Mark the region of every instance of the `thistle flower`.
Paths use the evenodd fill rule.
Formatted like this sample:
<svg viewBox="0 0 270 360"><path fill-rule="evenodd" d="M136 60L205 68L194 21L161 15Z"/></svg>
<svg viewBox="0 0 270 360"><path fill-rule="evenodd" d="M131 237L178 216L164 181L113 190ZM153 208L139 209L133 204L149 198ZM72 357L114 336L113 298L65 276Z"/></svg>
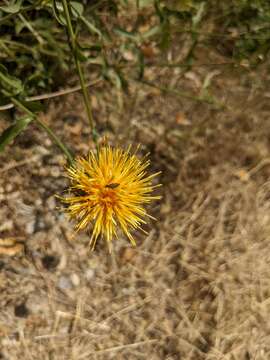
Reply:
<svg viewBox="0 0 270 360"><path fill-rule="evenodd" d="M151 196L153 189L159 185L152 185L152 179L159 174L147 175L145 170L151 162L144 157L141 161L136 155L136 153L132 154L129 147L126 151L119 148L113 148L107 145L103 145L97 152L91 150L87 158L80 157L76 159L73 165L67 169L67 174L71 182L71 186L69 190L69 195L61 200L68 204L67 211L69 216L77 221L76 230L86 229L92 223L92 235L90 241L90 246L93 249L99 236L106 239L110 250L112 238L118 237L118 227L127 236L134 247L136 244L131 232L132 230L139 229L145 232L140 226L146 223L145 218L148 217L153 218L146 211L143 205L155 199L159 199L159 196Z"/></svg>

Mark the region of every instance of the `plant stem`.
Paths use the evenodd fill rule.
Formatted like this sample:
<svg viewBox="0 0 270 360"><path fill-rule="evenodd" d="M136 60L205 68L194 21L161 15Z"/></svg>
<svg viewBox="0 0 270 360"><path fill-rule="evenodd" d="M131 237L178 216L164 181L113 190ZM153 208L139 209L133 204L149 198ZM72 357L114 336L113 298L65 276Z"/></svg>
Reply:
<svg viewBox="0 0 270 360"><path fill-rule="evenodd" d="M36 121L36 122L39 126L40 127L45 130L50 137L55 143L63 152L66 156L71 165L74 161L73 157L70 152L67 148L48 125L41 120L37 118L37 116L16 98L11 98L12 102L19 108L25 112Z"/></svg>
<svg viewBox="0 0 270 360"><path fill-rule="evenodd" d="M93 139L96 144L97 139L96 138L96 134L95 130L91 104L90 100L90 96L87 88L84 76L78 55L76 47L76 37L73 28L70 15L70 11L69 7L68 0L62 0L63 7L65 16L68 33L68 38L69 36L71 50L73 55L76 68L79 78L83 95L84 101L85 106L90 127L92 134Z"/></svg>
<svg viewBox="0 0 270 360"><path fill-rule="evenodd" d="M35 118L35 120L39 126L45 130L51 138L56 144L63 152L66 156L70 164L74 163L74 159L70 152L67 148L62 142L55 134L51 128L45 123L41 120L37 118Z"/></svg>
<svg viewBox="0 0 270 360"><path fill-rule="evenodd" d="M214 105L217 109L221 109L226 107L226 105L225 104L220 102L213 97L208 96L210 97L196 96L170 87L162 86L158 85L145 80L141 80L137 82L139 82L142 84L158 89L163 92L185 98L195 101L212 105Z"/></svg>

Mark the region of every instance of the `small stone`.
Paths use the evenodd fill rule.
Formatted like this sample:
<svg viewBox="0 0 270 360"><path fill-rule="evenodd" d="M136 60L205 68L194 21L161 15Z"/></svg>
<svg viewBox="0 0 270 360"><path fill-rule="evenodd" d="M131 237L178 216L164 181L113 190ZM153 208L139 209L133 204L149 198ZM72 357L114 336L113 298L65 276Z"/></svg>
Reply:
<svg viewBox="0 0 270 360"><path fill-rule="evenodd" d="M59 177L61 173L59 167L57 166L52 166L50 170L50 172L52 176L57 178Z"/></svg>
<svg viewBox="0 0 270 360"><path fill-rule="evenodd" d="M47 155L51 152L46 148L44 147L39 145L35 145L35 152L40 155L45 156L43 155Z"/></svg>
<svg viewBox="0 0 270 360"><path fill-rule="evenodd" d="M125 60L129 61L133 61L134 59L134 54L130 51L124 51L123 54L123 58L124 56Z"/></svg>
<svg viewBox="0 0 270 360"><path fill-rule="evenodd" d="M27 222L26 227L25 225L25 229L26 233L30 235L34 233L35 231L36 219L34 219L32 220Z"/></svg>
<svg viewBox="0 0 270 360"><path fill-rule="evenodd" d="M70 275L70 279L73 285L76 287L80 285L80 280L79 276L75 273L73 273Z"/></svg>
<svg viewBox="0 0 270 360"><path fill-rule="evenodd" d="M128 288L123 288L122 291L123 295L131 295L135 293L136 291L136 289L132 286Z"/></svg>
<svg viewBox="0 0 270 360"><path fill-rule="evenodd" d="M181 125L186 126L191 125L191 123L183 112L178 112L175 117L175 120L178 125Z"/></svg>
<svg viewBox="0 0 270 360"><path fill-rule="evenodd" d="M61 276L59 279L58 283L58 287L63 290L68 290L72 288L72 284L70 278L69 278L66 276Z"/></svg>
<svg viewBox="0 0 270 360"><path fill-rule="evenodd" d="M90 268L86 270L85 275L86 280L90 281L94 278L95 274L95 270L91 268Z"/></svg>
<svg viewBox="0 0 270 360"><path fill-rule="evenodd" d="M6 192L11 192L13 189L13 185L11 184L7 184L6 187Z"/></svg>
<svg viewBox="0 0 270 360"><path fill-rule="evenodd" d="M162 124L158 124L155 128L156 133L157 131L158 136L162 136L165 132L165 126Z"/></svg>
<svg viewBox="0 0 270 360"><path fill-rule="evenodd" d="M39 207L42 206L42 201L39 197L38 199L36 199L34 203L35 205L35 207Z"/></svg>
<svg viewBox="0 0 270 360"><path fill-rule="evenodd" d="M48 207L50 210L54 210L56 206L56 203L55 198L56 197L52 196L48 198L47 203Z"/></svg>
<svg viewBox="0 0 270 360"><path fill-rule="evenodd" d="M48 138L47 139L46 138L44 142L45 144L45 145L49 147L50 146L52 145L52 141Z"/></svg>

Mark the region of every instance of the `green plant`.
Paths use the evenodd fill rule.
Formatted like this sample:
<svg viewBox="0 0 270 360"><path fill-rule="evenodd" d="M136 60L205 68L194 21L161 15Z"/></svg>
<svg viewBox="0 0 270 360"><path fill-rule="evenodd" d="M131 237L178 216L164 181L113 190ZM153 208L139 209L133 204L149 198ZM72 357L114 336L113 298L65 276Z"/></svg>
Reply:
<svg viewBox="0 0 270 360"><path fill-rule="evenodd" d="M93 140L97 142L97 134L91 109L91 100L88 90L89 84L100 79L109 82L118 89L118 93L128 91L130 81L138 81L143 85L158 87L160 91L203 102L219 108L224 106L206 88L199 96L152 82L145 78L146 67L192 69L198 45L225 49L225 55L230 57L230 64L240 64L243 60L247 61L249 66L255 66L267 59L270 43L270 6L267 0L233 0L222 2L195 0L118 0L96 0L89 3L85 1L57 0L3 0L0 6L0 110L5 110L15 106L18 111L26 113L27 117L15 116L15 121L4 132L0 138L0 151L34 120L40 122L36 114L43 109L39 101L54 96L58 96L74 89L82 91L87 115L92 132ZM179 64L168 61L167 55L177 38L182 46L185 41L189 41L188 52ZM47 131L71 162L67 148L45 124L38 124ZM65 91L59 90L63 85L70 87ZM71 83L66 84L66 77L71 78ZM80 85L75 81L78 76ZM208 31L209 23L212 30Z"/></svg>

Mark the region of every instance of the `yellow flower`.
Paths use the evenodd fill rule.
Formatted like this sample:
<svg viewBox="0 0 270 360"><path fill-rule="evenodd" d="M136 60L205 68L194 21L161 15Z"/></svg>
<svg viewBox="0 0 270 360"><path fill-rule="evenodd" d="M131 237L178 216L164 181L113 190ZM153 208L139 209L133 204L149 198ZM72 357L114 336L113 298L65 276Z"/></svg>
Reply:
<svg viewBox="0 0 270 360"><path fill-rule="evenodd" d="M112 239L117 236L117 228L120 228L129 239L134 246L136 244L130 230L139 229L145 232L141 227L141 224L145 224L145 217L151 217L144 208L143 204L148 203L152 200L161 198L158 196L151 196L152 190L159 185L152 185L152 179L159 174L147 175L145 170L151 162L145 158L141 160L134 154L130 153L130 146L126 151L119 148L115 148L105 145L96 152L91 150L87 158L77 158L72 166L66 170L71 182L70 192L74 194L61 199L68 204L67 211L71 217L77 220L76 230L86 229L92 223L92 235L90 241L90 246L94 249L96 241L99 236L106 239L110 249Z"/></svg>

